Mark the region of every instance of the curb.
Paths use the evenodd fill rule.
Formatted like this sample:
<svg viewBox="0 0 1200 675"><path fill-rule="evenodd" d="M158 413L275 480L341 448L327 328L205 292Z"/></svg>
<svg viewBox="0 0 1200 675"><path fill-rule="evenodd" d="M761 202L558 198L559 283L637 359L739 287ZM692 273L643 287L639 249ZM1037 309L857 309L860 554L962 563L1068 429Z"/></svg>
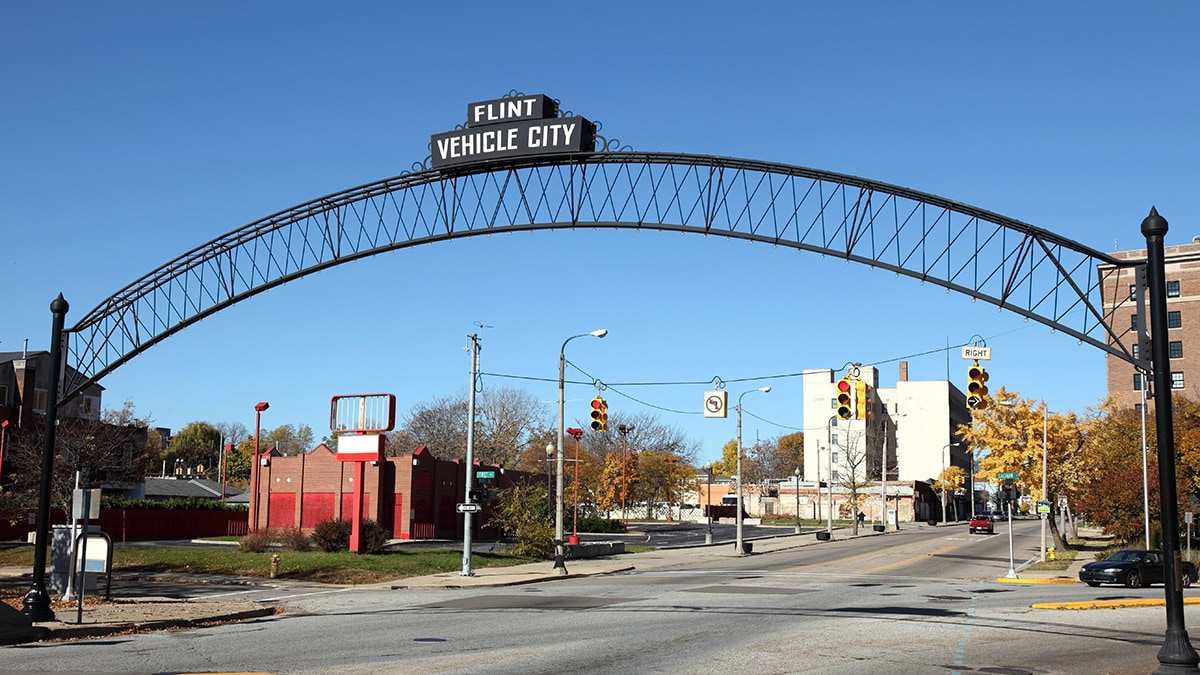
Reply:
<svg viewBox="0 0 1200 675"><path fill-rule="evenodd" d="M1078 583L1073 579L1065 577L1048 578L1044 579L1028 578L1024 579L1016 578L1001 577L996 579L997 582L1002 583L1037 584L1073 584Z"/></svg>
<svg viewBox="0 0 1200 675"><path fill-rule="evenodd" d="M43 633L38 639L43 640L68 639L99 637L129 632L133 633L157 631L179 628L187 628L200 627L224 622L241 621L275 615L278 610L274 607L261 608L191 619L167 619L138 622L130 622L99 625L82 625L64 624L60 626L34 626Z"/></svg>
<svg viewBox="0 0 1200 675"><path fill-rule="evenodd" d="M1083 601L1051 603L1036 603L1030 606L1035 609L1052 609L1071 610L1104 609L1132 607L1165 607L1165 598L1126 598L1128 599ZM1183 598L1184 605L1195 605L1200 604L1200 597Z"/></svg>

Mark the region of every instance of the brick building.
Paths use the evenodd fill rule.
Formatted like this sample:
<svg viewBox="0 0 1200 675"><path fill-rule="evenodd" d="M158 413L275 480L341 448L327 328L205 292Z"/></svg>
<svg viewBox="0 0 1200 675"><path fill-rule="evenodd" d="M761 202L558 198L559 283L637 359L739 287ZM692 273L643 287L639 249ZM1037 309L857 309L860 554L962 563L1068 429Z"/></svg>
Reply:
<svg viewBox="0 0 1200 675"><path fill-rule="evenodd" d="M1167 342L1170 361L1170 378L1172 391L1182 393L1193 399L1200 399L1200 320L1200 236L1188 244L1164 247L1167 306ZM1124 341L1135 342L1138 327L1137 306L1135 302L1135 269L1101 265L1099 271L1104 315L1112 317L1112 328ZM1118 406L1136 406L1141 404L1142 374L1132 364L1108 354L1106 358L1107 390ZM1147 251L1142 249L1112 253L1114 257L1126 260L1146 260ZM1150 325L1146 316L1146 329Z"/></svg>
<svg viewBox="0 0 1200 675"><path fill-rule="evenodd" d="M364 465L364 517L376 521L398 539L461 539L463 518L454 508L464 498L465 462L440 460L423 446L412 453L391 457ZM285 457L272 449L263 452L260 459L257 492L258 516L255 530L297 528L310 531L325 520L351 520L353 513L355 463L339 461L335 452L322 444L310 452ZM500 489L527 481L543 481L545 476L476 464L475 471L494 471L495 478L483 485L477 480L475 486ZM483 505L482 517L473 518L473 536L496 537L496 531L486 527L495 504L494 500Z"/></svg>

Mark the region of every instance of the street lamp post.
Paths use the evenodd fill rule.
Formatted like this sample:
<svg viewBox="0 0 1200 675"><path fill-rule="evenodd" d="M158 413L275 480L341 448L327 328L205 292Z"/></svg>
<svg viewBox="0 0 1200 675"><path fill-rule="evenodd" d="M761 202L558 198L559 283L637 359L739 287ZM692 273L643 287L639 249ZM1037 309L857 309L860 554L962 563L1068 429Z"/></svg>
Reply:
<svg viewBox="0 0 1200 675"><path fill-rule="evenodd" d="M260 460L260 429L261 413L269 408L269 402L259 402L254 406L256 414L255 431L255 452L251 467L253 475L251 481L254 486L254 491L251 496L251 522L249 530L253 533L258 531L259 505L259 479L261 472L259 468Z"/></svg>
<svg viewBox="0 0 1200 675"><path fill-rule="evenodd" d="M801 534L800 514L799 512L800 506L800 470L798 466L794 471L795 503L795 534Z"/></svg>
<svg viewBox="0 0 1200 675"><path fill-rule="evenodd" d="M738 396L737 411L737 444L736 467L737 478L736 509L736 550L739 556L745 554L743 539L743 491L742 458L743 451L742 442L742 397L748 393L755 391L770 392L771 386L766 386L757 389L744 392Z"/></svg>
<svg viewBox="0 0 1200 675"><path fill-rule="evenodd" d="M941 492L942 510L942 522L944 525L947 521L947 514L946 475L949 464L948 455L949 457L949 448L954 447L958 447L962 444L959 441L945 445L942 454L943 462L943 470L941 478L942 488Z"/></svg>
<svg viewBox="0 0 1200 675"><path fill-rule="evenodd" d="M1048 501L1047 466L1048 410L1048 405L1044 404L1044 415L1042 453L1042 482L1041 493L1042 501ZM1041 541L1039 562L1046 562L1046 541L1047 521L1049 518L1050 512L1042 514L1039 507L1039 516L1041 523Z"/></svg>
<svg viewBox="0 0 1200 675"><path fill-rule="evenodd" d="M555 559L554 568L559 575L567 575L564 556L564 520L562 495L564 486L563 475L565 467L564 452L564 438L565 434L564 417L565 357L565 348L570 341L579 337L593 336L599 338L605 337L608 331L604 329L599 329L590 332L571 336L564 341L560 350L560 356L558 366L558 415L556 469L557 468L555 510Z"/></svg>
<svg viewBox="0 0 1200 675"><path fill-rule="evenodd" d="M835 415L830 417L827 425L827 451L828 455L827 496L828 501L827 522L827 538L831 540L833 525L833 451L834 444L832 441L832 427L836 424L837 416Z"/></svg>
<svg viewBox="0 0 1200 675"><path fill-rule="evenodd" d="M706 505L706 519L707 523L706 538L705 545L711 545L713 541L711 506L711 490L713 471L713 462L710 461L705 464L705 468L707 476Z"/></svg>
<svg viewBox="0 0 1200 675"><path fill-rule="evenodd" d="M619 424L617 428L622 438L622 457L621 480L621 519L623 525L627 525L626 514L626 485L627 443L627 435L634 430L634 425Z"/></svg>

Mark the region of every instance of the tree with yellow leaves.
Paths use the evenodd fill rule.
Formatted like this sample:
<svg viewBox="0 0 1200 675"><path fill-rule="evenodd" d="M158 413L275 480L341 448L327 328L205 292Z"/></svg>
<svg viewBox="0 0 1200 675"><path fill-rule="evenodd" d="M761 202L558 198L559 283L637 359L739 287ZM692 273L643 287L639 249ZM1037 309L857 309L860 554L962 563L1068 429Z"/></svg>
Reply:
<svg viewBox="0 0 1200 675"><path fill-rule="evenodd" d="M947 515L947 503L954 500L954 496L962 490L965 484L966 473L960 466L949 466L943 470L930 486L942 496L942 523L948 522ZM957 508L954 519L958 519Z"/></svg>
<svg viewBox="0 0 1200 675"><path fill-rule="evenodd" d="M1081 424L1075 412L1050 413L1046 403L1022 398L1002 387L992 398L994 405L972 411L972 424L959 426L959 434L973 453L981 457L979 470L992 482L999 482L999 473L1018 473L1013 486L1036 501L1046 500L1054 503L1054 497L1065 497L1071 502L1080 496L1081 485L1080 478L1087 470ZM1064 542L1052 518L1049 523L1056 546L1062 547ZM1046 493L1043 495L1043 455L1046 463Z"/></svg>

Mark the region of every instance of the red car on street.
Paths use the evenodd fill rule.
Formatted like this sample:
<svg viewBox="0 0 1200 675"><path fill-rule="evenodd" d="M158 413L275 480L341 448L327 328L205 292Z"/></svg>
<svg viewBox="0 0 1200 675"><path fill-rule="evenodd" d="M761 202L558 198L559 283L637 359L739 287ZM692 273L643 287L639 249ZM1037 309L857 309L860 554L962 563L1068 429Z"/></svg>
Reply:
<svg viewBox="0 0 1200 675"><path fill-rule="evenodd" d="M969 524L970 533L975 533L980 532L988 534L994 534L994 519L991 514L981 513L972 517Z"/></svg>

